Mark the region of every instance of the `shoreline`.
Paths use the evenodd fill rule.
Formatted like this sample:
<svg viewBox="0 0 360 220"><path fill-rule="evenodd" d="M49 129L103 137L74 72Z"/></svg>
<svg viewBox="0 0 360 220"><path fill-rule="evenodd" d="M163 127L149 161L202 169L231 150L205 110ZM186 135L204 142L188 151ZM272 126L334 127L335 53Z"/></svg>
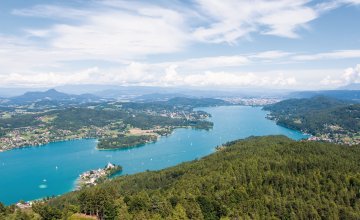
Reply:
<svg viewBox="0 0 360 220"><path fill-rule="evenodd" d="M41 147L48 144L62 142L78 140L95 139L97 142L95 149L101 151L108 151L127 150L144 146L147 144L152 144L157 142L162 137L171 135L176 129L193 129L208 130L208 129L192 127L193 126L179 126L181 127L176 127L171 129L171 132L161 135L162 134L157 134L158 136L156 140L148 142L146 142L134 145L131 145L123 147L105 148L99 148L98 145L100 137L84 137L72 138L57 140L35 145L26 145L18 147L16 147L8 149L0 149L0 153L13 150L19 150L29 148L34 148ZM309 136L301 140L308 140L308 139L314 137L318 137L315 135L311 135L305 132L300 130L296 130L283 125L277 124L277 120L274 118L269 118L267 113L265 118L270 121L274 121L277 125L293 131L298 132L304 135ZM261 108L261 110L270 113L269 111L265 110L262 109L263 106L259 106L245 105L237 104L239 105L231 105L234 106L253 107L257 108ZM193 109L199 110L209 108L207 107L198 107ZM207 119L212 117L210 115Z"/></svg>
<svg viewBox="0 0 360 220"><path fill-rule="evenodd" d="M336 144L346 145L351 146L358 145L358 143L347 143L341 140L335 138L323 137L325 134L325 136L329 134L324 133L320 133L314 134L308 133L308 132L301 129L295 129L290 127L285 124L280 124L278 123L278 119L275 117L268 117L268 115L267 114L266 119L273 121L279 126L283 127L287 129L302 133L303 134L307 136L306 138L302 139L303 140L315 142L324 142ZM337 135L340 133L334 133Z"/></svg>
<svg viewBox="0 0 360 220"><path fill-rule="evenodd" d="M73 138L58 140L54 141L50 141L46 143L35 145L25 145L20 147L16 147L8 149L2 150L4 149L0 149L0 153L15 150L20 150L30 148L35 148L42 147L49 144L63 142L71 141L82 140L93 139L97 140L97 138L87 137L83 138Z"/></svg>
<svg viewBox="0 0 360 220"><path fill-rule="evenodd" d="M117 174L122 172L123 170L122 166L113 164L113 163L108 162L107 165L102 168L95 169L89 170L84 172L79 175L75 182L75 188L71 191L76 191L81 189L85 187L89 187L94 186L109 179L113 176Z"/></svg>
<svg viewBox="0 0 360 220"><path fill-rule="evenodd" d="M77 179L75 175L75 178L71 180L71 184L70 184L68 189L65 191L69 192L73 191L76 187L76 183ZM219 144L214 144L212 145L211 146L211 150L208 151L212 153L215 152L215 146ZM188 128L192 128L187 126L188 127L180 127L179 130L180 132L183 128L185 130L189 130ZM120 150L118 149L106 149L107 152L108 151L113 151ZM175 131L175 133L179 132L176 130L179 128L177 128L168 136L171 136ZM243 106L238 106L241 107L251 108L253 107ZM191 160L194 160L200 157L195 157ZM190 130L198 130L199 129L194 128ZM57 196L62 195L60 194L54 194ZM92 149L96 148L93 145ZM96 142L97 139L94 138ZM78 176L80 172L76 175ZM256 109L259 109L257 106ZM101 151L105 151L106 150L101 150ZM128 169L125 166L126 170ZM121 150L123 150L123 149L119 149ZM152 170L154 169L149 169ZM266 120L265 118L264 120ZM88 139L90 139L89 137Z"/></svg>
<svg viewBox="0 0 360 220"><path fill-rule="evenodd" d="M164 137L169 136L177 129L200 129L190 126L179 126L181 127L176 127L172 129L171 128L171 132L163 134L157 134L157 139L153 141L146 142L134 145L130 145L125 147L103 148L98 148L98 144L97 145L95 149L101 151L124 150L140 147L145 145L148 144L156 143L160 138ZM45 143L34 145L25 145L23 146L6 149L0 149L0 153L13 150L20 150L28 148L35 148L44 146L53 143L57 143L62 142L79 140L94 139L99 143L99 137L79 137L77 138L70 138L58 140L50 141ZM203 130L207 130L209 129L205 129Z"/></svg>

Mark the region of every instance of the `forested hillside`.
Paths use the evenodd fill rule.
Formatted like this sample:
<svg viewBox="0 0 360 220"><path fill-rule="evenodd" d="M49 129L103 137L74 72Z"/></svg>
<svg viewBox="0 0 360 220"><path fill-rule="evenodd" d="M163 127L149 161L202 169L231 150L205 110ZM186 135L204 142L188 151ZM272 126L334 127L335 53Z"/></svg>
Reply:
<svg viewBox="0 0 360 220"><path fill-rule="evenodd" d="M360 219L360 146L344 146L327 143L309 142L296 142L282 136L267 136L247 139L230 143L219 151L202 159L155 172L147 172L129 176L122 176L95 187L87 188L77 192L73 192L49 201L47 205L37 205L34 210L44 216L55 215L59 217L71 216L75 212L96 215L106 219L250 219Z"/></svg>
<svg viewBox="0 0 360 220"><path fill-rule="evenodd" d="M264 107L264 110L270 111L269 118L276 120L278 124L289 128L309 133L318 137L323 140L333 141L339 143L347 143L349 144L360 143L360 138L359 134L360 130L360 104L356 104L349 102L322 96L318 96L310 99L292 99L286 100L270 105Z"/></svg>
<svg viewBox="0 0 360 220"><path fill-rule="evenodd" d="M359 85L357 85L353 84L353 89L345 87L339 90L326 90L312 91L308 91L294 92L289 95L289 98L311 98L317 96L325 96L337 99L353 101L354 102L360 102L360 90L355 87Z"/></svg>

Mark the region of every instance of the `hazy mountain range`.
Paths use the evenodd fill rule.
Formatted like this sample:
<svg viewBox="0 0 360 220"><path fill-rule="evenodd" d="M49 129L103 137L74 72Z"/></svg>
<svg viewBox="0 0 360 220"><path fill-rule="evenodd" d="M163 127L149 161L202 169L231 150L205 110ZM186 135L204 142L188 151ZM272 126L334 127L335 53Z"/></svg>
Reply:
<svg viewBox="0 0 360 220"><path fill-rule="evenodd" d="M127 86L105 85L88 84L90 85L69 85L59 86L52 88L0 88L0 97L8 98L10 97L19 96L27 92L44 92L48 90L53 89L63 93L79 95L84 94L92 94L104 98L127 99L152 94L171 96L170 94L175 94L187 97L210 97L214 98L223 97L273 97L282 96L293 91L290 90L268 90L261 88L230 88L214 89L208 88L186 87L164 87L142 86Z"/></svg>
<svg viewBox="0 0 360 220"><path fill-rule="evenodd" d="M325 96L337 99L345 100L349 100L357 102L360 102L360 90L324 90L322 91L306 91L294 92L290 94L289 94L288 98L310 98L316 96Z"/></svg>
<svg viewBox="0 0 360 220"><path fill-rule="evenodd" d="M273 90L267 91L259 89L240 89L208 90L196 88L170 87L131 86L99 85L66 85L53 88L0 88L0 103L14 104L29 103L33 102L42 103L60 102L69 103L76 103L95 102L103 100L138 101L136 102L159 101L168 100L177 97L183 97L202 98L206 97L211 98L237 97L246 98L308 98L321 95L341 99L356 101L360 101L360 84L354 83L335 90L302 91L280 90Z"/></svg>
<svg viewBox="0 0 360 220"><path fill-rule="evenodd" d="M18 105L16 104L39 103L49 103L53 102L60 103L58 102L67 103L76 103L95 102L103 100L101 98L91 94L86 94L76 95L64 93L58 91L54 89L51 89L46 91L27 92L22 95L3 99L2 103Z"/></svg>

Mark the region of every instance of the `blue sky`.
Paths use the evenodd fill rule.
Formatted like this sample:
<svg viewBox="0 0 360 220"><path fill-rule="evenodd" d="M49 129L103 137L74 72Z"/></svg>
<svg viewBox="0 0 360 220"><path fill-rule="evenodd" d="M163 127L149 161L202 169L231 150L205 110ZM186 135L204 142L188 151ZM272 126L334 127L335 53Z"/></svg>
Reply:
<svg viewBox="0 0 360 220"><path fill-rule="evenodd" d="M139 1L85 0L63 1L25 0L0 0L0 87L24 86L29 87L45 87L69 84L102 84L123 85L186 86L210 88L266 88L289 89L329 89L360 81L360 0L330 0L326 1L292 0L235 0Z"/></svg>

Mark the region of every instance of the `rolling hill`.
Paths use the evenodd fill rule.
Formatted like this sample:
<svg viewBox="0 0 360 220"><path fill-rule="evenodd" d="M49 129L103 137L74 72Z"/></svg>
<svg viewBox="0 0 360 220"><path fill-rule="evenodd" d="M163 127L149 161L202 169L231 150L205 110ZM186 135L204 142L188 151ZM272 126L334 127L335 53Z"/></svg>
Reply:
<svg viewBox="0 0 360 220"><path fill-rule="evenodd" d="M274 119L280 125L293 129L302 131L320 137L324 140L333 141L339 143L344 143L353 144L359 142L360 122L360 104L355 104L348 101L334 99L329 97L318 96L308 99L292 99L286 100L270 105L264 107L264 110L270 111L269 118Z"/></svg>
<svg viewBox="0 0 360 220"><path fill-rule="evenodd" d="M54 89L52 89L42 92L27 92L24 94L19 96L11 97L7 103L8 104L14 104L19 105L33 103L41 103L45 104L50 103L50 104L59 103L76 103L95 102L101 100L101 98L91 94L73 95L60 92Z"/></svg>
<svg viewBox="0 0 360 220"><path fill-rule="evenodd" d="M289 98L295 98L299 99L302 98L312 98L318 96L325 96L330 97L335 99L346 100L354 102L360 102L360 90L349 90L343 89L341 90L329 90L311 91L307 91L295 92L291 93L286 97Z"/></svg>

